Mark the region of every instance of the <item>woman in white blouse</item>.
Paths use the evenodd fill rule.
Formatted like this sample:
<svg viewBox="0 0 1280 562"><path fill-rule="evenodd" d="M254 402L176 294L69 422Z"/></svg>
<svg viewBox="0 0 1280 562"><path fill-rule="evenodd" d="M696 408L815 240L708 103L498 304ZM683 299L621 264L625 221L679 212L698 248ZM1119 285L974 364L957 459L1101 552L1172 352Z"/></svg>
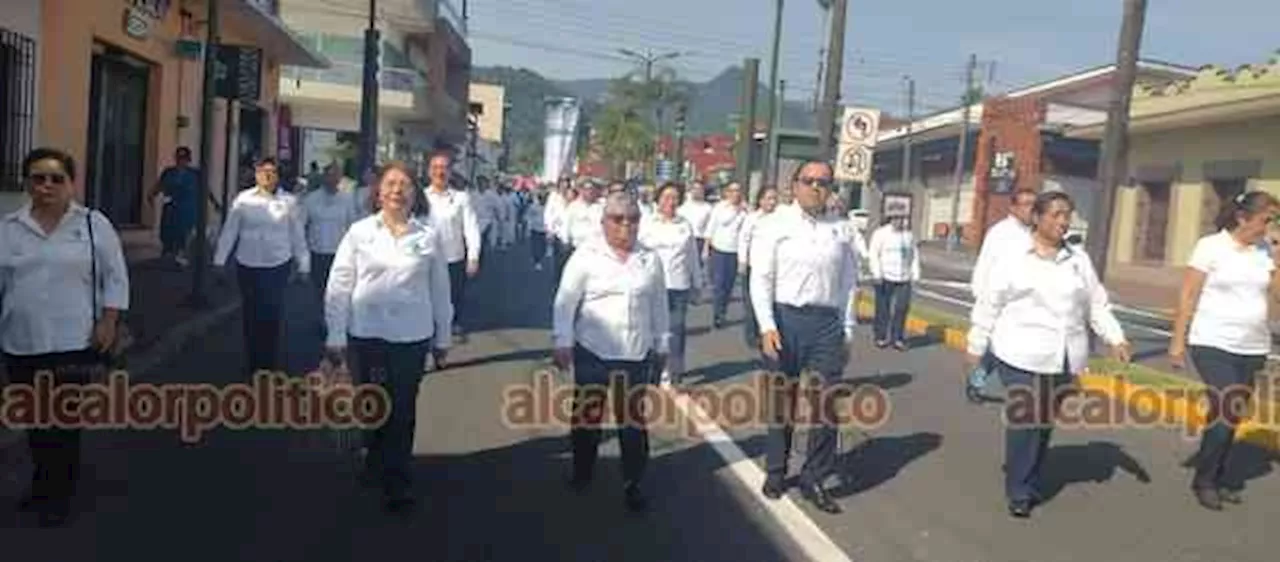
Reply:
<svg viewBox="0 0 1280 562"><path fill-rule="evenodd" d="M309 275L311 256L305 236L305 216L297 197L280 189L277 163L270 157L256 163L256 186L239 193L232 204L219 238L213 262L218 267L225 266L234 249L237 279L242 299L243 330L250 374L261 370L276 371L279 367L280 355L278 345L282 329L284 292L290 279L291 265L295 263L299 276Z"/></svg>
<svg viewBox="0 0 1280 562"><path fill-rule="evenodd" d="M741 227L748 212L744 204L740 184L734 182L726 185L721 191L721 201L714 206L707 221L706 232L706 244L703 250L704 263L708 264L713 293L712 298L713 326L718 329L724 324L727 307L738 273L739 255L738 241Z"/></svg>
<svg viewBox="0 0 1280 562"><path fill-rule="evenodd" d="M37 372L51 372L53 386L89 383L88 370L101 365L116 343L118 316L128 308L130 294L128 274L119 237L107 217L74 201L76 164L64 151L40 147L27 154L21 168L30 202L0 220L0 342L10 383L34 385ZM33 488L21 507L38 512L40 526L61 526L69 515L80 467L80 431L76 429L32 429L27 436L34 468Z"/></svg>
<svg viewBox="0 0 1280 562"><path fill-rule="evenodd" d="M1269 305L1280 297L1280 242L1267 232L1280 212L1280 203L1267 192L1255 191L1240 194L1224 206L1216 222L1218 232L1201 238L1194 247L1185 271L1169 354L1174 367L1183 368L1188 349L1197 372L1207 385L1215 390L1208 419L1212 422L1202 435L1198 453L1195 458L1192 491L1199 504L1210 510L1221 510L1223 502L1240 503L1239 483L1224 483L1224 466L1232 448L1239 412L1247 411L1256 384L1255 379L1271 350L1271 338L1268 322ZM1222 404L1227 398L1240 403Z"/></svg>
<svg viewBox="0 0 1280 562"><path fill-rule="evenodd" d="M685 346L687 338L687 310L691 302L696 302L703 280L693 224L676 212L682 196L680 187L672 182L661 187L657 194L656 212L644 218L639 230L639 242L645 247L655 252L661 260L665 277L668 304L671 339L669 358L661 376L661 384L665 387L679 383L685 372Z"/></svg>
<svg viewBox="0 0 1280 562"><path fill-rule="evenodd" d="M979 294L971 313L967 365L971 372L989 350L992 354L994 367L1007 390L1006 409L1005 491L1011 516L1028 517L1035 504L1043 500L1039 487L1043 461L1050 439L1053 422L1066 388L1077 374L1086 368L1089 354L1089 327L1108 344L1115 358L1127 364L1130 353L1124 332L1112 312L1106 289L1102 285L1088 256L1064 243L1074 208L1071 199L1063 192L1041 192L1032 209L1034 244L1027 251L1001 257L992 271L987 290Z"/></svg>
<svg viewBox="0 0 1280 562"><path fill-rule="evenodd" d="M767 217L773 213L778 204L778 191L776 187L766 186L757 195L757 209L749 213L743 221L739 236L738 273L745 280L750 280L751 244L756 238L756 234L767 226ZM744 338L749 349L760 350L759 329L751 302L749 282L744 282L742 287L744 307Z"/></svg>
<svg viewBox="0 0 1280 562"><path fill-rule="evenodd" d="M427 218L425 197L415 188L407 165L389 162L380 173L373 207L375 214L352 225L338 247L325 297L325 315L328 326L327 353L332 362L341 363L348 346L357 381L380 384L391 398L391 412L384 425L372 431L367 440L366 474L381 479L386 509L400 512L413 506L410 465L416 417L417 394L427 355L434 350L439 365L451 344L452 310L448 261L439 236Z"/></svg>

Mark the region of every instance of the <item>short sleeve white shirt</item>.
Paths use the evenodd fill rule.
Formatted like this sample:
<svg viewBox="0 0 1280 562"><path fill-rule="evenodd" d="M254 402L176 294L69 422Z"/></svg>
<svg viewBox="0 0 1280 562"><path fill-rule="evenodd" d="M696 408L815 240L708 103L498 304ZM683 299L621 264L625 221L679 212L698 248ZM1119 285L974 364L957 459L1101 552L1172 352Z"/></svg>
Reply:
<svg viewBox="0 0 1280 562"><path fill-rule="evenodd" d="M1188 341L1190 345L1212 347L1240 355L1267 355L1271 349L1270 335L1268 327L1268 289L1275 266L1266 248L1259 246L1241 246L1226 230L1201 238L1194 247L1188 266L1205 273L1206 277L1189 330Z"/></svg>

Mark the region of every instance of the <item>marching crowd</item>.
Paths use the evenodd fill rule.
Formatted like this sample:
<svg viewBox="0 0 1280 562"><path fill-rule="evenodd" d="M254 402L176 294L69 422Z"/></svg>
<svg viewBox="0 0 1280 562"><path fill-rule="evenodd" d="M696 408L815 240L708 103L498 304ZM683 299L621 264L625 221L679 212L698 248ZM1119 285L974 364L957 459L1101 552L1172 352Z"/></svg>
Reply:
<svg viewBox="0 0 1280 562"><path fill-rule="evenodd" d="M686 373L686 312L708 290L715 330L723 327L735 284L742 279L745 342L775 378L779 400L767 439L765 495L776 500L784 494L800 374L815 373L823 385L839 381L849 361L859 281L872 283L875 297L874 344L907 352L904 326L913 286L920 278L920 257L907 216L887 215L866 241L843 210L828 163L813 161L799 166L784 185L763 187L750 203L739 183L726 184L711 204L702 183L668 184L649 189L566 178L544 192L516 195L504 186L467 191L449 186L450 154L432 154L423 186L404 163L387 162L356 191L339 189L335 167L320 186L300 195L279 189L278 166L269 158L256 163L256 185L239 193L229 207L212 261L235 270L242 299L248 370L279 370L283 294L290 279L309 279L323 302L326 364L345 367L358 381L381 384L392 398L391 418L366 436L366 472L383 488L386 508L397 513L413 506L410 473L417 391L427 365L447 369L449 351L471 317L463 298L487 251L526 241L535 269L549 262L557 281L551 330L555 363L570 373L578 389L570 438L573 454L571 486L582 491L592 482L607 383L629 387L656 382L678 393ZM1086 366L1090 330L1111 346L1116 359L1129 361L1129 345L1088 256L1064 240L1075 207L1066 193L1022 191L1011 194L1010 217L988 232L972 284L975 300L968 339L968 369L997 375L1006 387L1033 388L1043 403L1032 419L1007 420L1005 450L1005 487L1010 515L1026 518L1039 500L1039 481L1061 388ZM62 151L38 148L24 160L22 171L31 202L0 221L0 341L10 381L30 383L36 371L54 369L59 382L74 382L70 368L111 356L119 341L118 318L128 307L128 277L118 236L104 216L75 202L75 163ZM1265 192L1249 192L1225 207L1216 232L1199 241L1189 263L1170 353L1178 365L1187 354L1214 387L1249 384L1270 349L1265 310L1280 291L1276 244L1267 237L1280 205ZM46 525L64 522L78 476L79 432L65 429L36 429L29 433L36 471L26 506L36 508ZM810 429L800 482L802 496L827 513L842 511L823 487L835 464L837 429L824 399L817 427ZM1238 419L1228 416L1203 437L1193 487L1196 499L1211 510L1240 497L1225 486L1222 469ZM620 421L626 506L637 511L648 505L641 485L649 452L648 435L628 403L612 408Z"/></svg>

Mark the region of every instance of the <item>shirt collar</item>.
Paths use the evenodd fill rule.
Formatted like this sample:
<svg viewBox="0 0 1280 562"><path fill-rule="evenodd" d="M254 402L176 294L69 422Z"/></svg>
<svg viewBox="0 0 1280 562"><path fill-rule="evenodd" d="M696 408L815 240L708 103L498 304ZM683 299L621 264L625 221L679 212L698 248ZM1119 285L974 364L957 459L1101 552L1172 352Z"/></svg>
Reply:
<svg viewBox="0 0 1280 562"><path fill-rule="evenodd" d="M1063 263L1076 256L1077 252L1068 244L1064 242L1052 259L1056 263ZM1034 243L1026 248L1026 254L1038 257Z"/></svg>
<svg viewBox="0 0 1280 562"><path fill-rule="evenodd" d="M46 235L42 228L36 221L32 215L32 206L29 200L17 210L7 215L6 220L16 222L25 226L34 232L42 236ZM68 208L53 231L58 230L71 219L82 219L88 212L88 208L73 199Z"/></svg>

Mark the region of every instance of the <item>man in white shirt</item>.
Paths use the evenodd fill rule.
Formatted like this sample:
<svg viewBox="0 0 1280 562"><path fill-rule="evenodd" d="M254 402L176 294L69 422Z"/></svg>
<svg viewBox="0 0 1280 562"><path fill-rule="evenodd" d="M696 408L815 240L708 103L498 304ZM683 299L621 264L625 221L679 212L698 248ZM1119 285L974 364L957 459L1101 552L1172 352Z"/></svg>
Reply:
<svg viewBox="0 0 1280 562"><path fill-rule="evenodd" d="M852 338L854 323L848 304L857 282L856 260L843 222L826 215L825 205L833 184L833 169L824 162L808 162L797 169L792 184L796 205L778 208L770 218L769 228L757 233L751 252L750 296L761 334L761 349L773 378L771 408L775 415L767 436L767 474L762 493L775 500L784 494L793 422L795 397L802 373L817 372L823 388L840 379L849 356L847 347ZM841 507L828 495L822 484L835 465L838 434L833 401L820 399L810 410L818 414L818 423L809 429L807 456L801 475L802 494L820 510L830 513L841 513ZM830 396L805 387L807 397Z"/></svg>
<svg viewBox="0 0 1280 562"><path fill-rule="evenodd" d="M567 207L576 195L572 187L571 180L566 177L560 179L557 185L549 191L546 205L543 216L543 221L551 248L555 270L558 277L568 256L565 246L565 238L564 223Z"/></svg>
<svg viewBox="0 0 1280 562"><path fill-rule="evenodd" d="M906 351L905 324L910 304L912 284L920 280L920 268L919 253L912 233L909 227L909 218L901 215L887 216L884 224L873 233L868 245L870 273L875 285L875 318L874 323L875 345L881 348L891 345L899 351Z"/></svg>
<svg viewBox="0 0 1280 562"><path fill-rule="evenodd" d="M591 482L600 439L600 423L609 386L614 386L615 403L615 415L619 430L624 478L624 499L628 508L639 512L648 505L639 486L649 454L648 436L641 410L644 401L637 399L666 362L671 338L663 267L657 254L636 243L641 216L635 197L627 193L610 194L602 212L601 236L580 245L567 262L553 305L553 334L556 364L562 369L572 369L576 388L574 410L579 413L571 430L573 453L573 487L581 491Z"/></svg>
<svg viewBox="0 0 1280 562"><path fill-rule="evenodd" d="M742 202L742 194L739 182L732 182L723 187L721 201L715 204L707 220L704 233L706 243L702 250L704 263L710 264L710 275L713 291L712 296L713 326L716 330L723 326L728 304L738 273L738 241L744 219L748 213Z"/></svg>
<svg viewBox="0 0 1280 562"><path fill-rule="evenodd" d="M256 164L256 186L239 193L233 202L220 235L214 257L214 266L225 267L234 248L238 280L243 302L242 311L249 372L278 370L280 357L278 345L281 328L284 293L290 277L290 264L296 262L298 275L308 275L311 267L301 208L295 196L278 189L278 168L274 159L266 158Z"/></svg>
<svg viewBox="0 0 1280 562"><path fill-rule="evenodd" d="M711 204L705 202L705 191L702 182L693 181L687 191L686 199L680 207L678 213L691 223L694 229L695 237L699 248L704 248L706 243L706 231L712 208ZM700 268L705 273L709 273L709 268L704 258ZM700 260L704 257L699 255Z"/></svg>
<svg viewBox="0 0 1280 562"><path fill-rule="evenodd" d="M976 302L980 294L985 290L994 264L1004 257L1024 252L1032 245L1031 230L1031 215L1036 196L1035 190L1022 188L1015 191L1010 197L1009 215L989 228L982 241L982 245L971 276L970 285L971 294ZM981 403L982 399L981 393L991 372L991 356L988 352L983 358L979 369L975 370L967 381L965 393L967 398L973 403Z"/></svg>
<svg viewBox="0 0 1280 562"><path fill-rule="evenodd" d="M564 225L566 235L565 240L570 254L577 248L599 238L603 233L601 226L604 205L600 198L601 186L594 181L588 180L579 185L577 198L566 207Z"/></svg>
<svg viewBox="0 0 1280 562"><path fill-rule="evenodd" d="M481 177L476 179L478 191L474 196L475 208L483 243L486 248L497 248L499 240L500 226L500 216L499 199L494 190L490 188L487 178Z"/></svg>
<svg viewBox="0 0 1280 562"><path fill-rule="evenodd" d="M478 275L482 250L480 223L468 192L449 187L448 181L452 158L445 152L437 152L431 156L428 166L428 176L430 184L424 191L428 204L431 223L440 239L449 271L451 300L453 308L453 333L456 337L465 338L463 316L464 302L467 279Z"/></svg>
<svg viewBox="0 0 1280 562"><path fill-rule="evenodd" d="M307 241L311 255L311 279L317 290L317 294L322 295L324 290L337 248L343 236L349 227L356 219L356 206L353 200L354 194L339 190L339 183L342 179L341 170L335 162L326 167L320 188L311 190L302 197L302 207Z"/></svg>

